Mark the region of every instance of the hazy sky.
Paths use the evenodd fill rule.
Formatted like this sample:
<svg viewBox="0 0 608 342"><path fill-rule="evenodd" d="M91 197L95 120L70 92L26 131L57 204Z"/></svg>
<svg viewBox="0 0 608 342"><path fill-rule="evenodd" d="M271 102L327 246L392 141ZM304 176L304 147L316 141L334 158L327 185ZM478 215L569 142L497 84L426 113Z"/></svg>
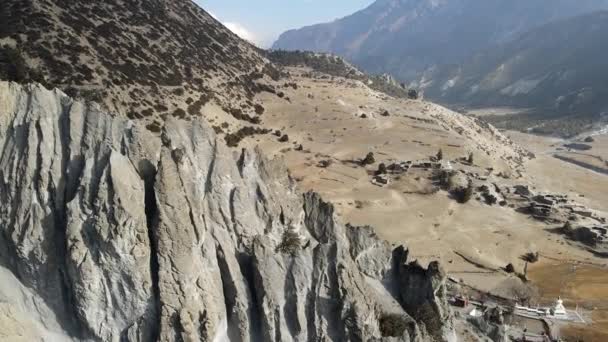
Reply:
<svg viewBox="0 0 608 342"><path fill-rule="evenodd" d="M373 0L195 0L198 4L217 18L236 33L253 42L263 47L267 47L272 44L279 34L286 30L322 22L330 21L350 14L365 7L373 2Z"/></svg>

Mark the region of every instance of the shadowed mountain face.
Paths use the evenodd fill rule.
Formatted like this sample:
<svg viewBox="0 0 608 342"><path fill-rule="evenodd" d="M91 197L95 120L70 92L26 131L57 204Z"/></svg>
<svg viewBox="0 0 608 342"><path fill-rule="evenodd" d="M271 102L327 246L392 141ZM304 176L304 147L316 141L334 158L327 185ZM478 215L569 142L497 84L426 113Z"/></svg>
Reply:
<svg viewBox="0 0 608 342"><path fill-rule="evenodd" d="M568 117L560 126L549 129L546 133L576 133L602 118L602 113L608 112L608 85L608 60L606 56L608 45L605 38L608 34L608 11L599 11L594 13L554 22L528 32L507 43L498 45L478 54L459 65L444 66L430 70L422 78L421 83L428 97L444 103L463 105L467 107L511 106L535 109L533 114L527 116L531 127L535 121ZM507 118L493 118L498 122L511 119Z"/></svg>
<svg viewBox="0 0 608 342"><path fill-rule="evenodd" d="M240 39L190 0L113 0L100 2L49 0L4 0L0 12L0 75L4 79L19 81L39 81L51 87L58 87L72 95L101 102L111 111L134 118L145 118L151 122L158 120L157 125L168 116L185 117L202 115L200 108L213 99L221 106L245 104L253 108L252 98L264 76L278 77L269 63L249 44Z"/></svg>
<svg viewBox="0 0 608 342"><path fill-rule="evenodd" d="M525 31L553 20L608 7L608 1L604 0L534 0L530 1L496 0L487 1L471 0L378 0L367 8L347 17L329 23L316 25L286 32L281 35L272 48L292 50L296 49L336 53L348 59L368 71L376 73L388 72L402 79L411 80L429 67L449 63L458 63L475 53L491 45L508 41Z"/></svg>

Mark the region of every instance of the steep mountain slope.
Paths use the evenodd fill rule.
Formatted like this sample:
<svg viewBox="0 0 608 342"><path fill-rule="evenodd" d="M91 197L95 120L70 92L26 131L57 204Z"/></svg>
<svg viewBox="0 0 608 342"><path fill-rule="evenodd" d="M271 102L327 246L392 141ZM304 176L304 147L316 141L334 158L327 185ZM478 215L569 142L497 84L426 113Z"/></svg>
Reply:
<svg viewBox="0 0 608 342"><path fill-rule="evenodd" d="M0 82L0 164L2 209L0 213L0 299L0 332L10 340L52 338L56 340L151 341L284 341L288 340L371 341L391 336L396 341L454 341L451 313L446 303L445 274L436 262L426 269L407 261L408 251L379 240L369 228L347 228L335 219L333 206L312 193L300 196L280 161L269 161L250 149L234 155L199 118L189 122L169 118L160 138L150 133L138 122L112 117L84 103L76 102L58 91L49 91L39 86Z"/></svg>
<svg viewBox="0 0 608 342"><path fill-rule="evenodd" d="M527 126L536 126L539 131L550 131L552 126L544 127L537 122L568 116L569 120L562 122L563 129L553 128L557 132L572 134L591 128L591 123L596 122L608 112L608 61L605 57L608 47L608 43L605 38L608 34L608 12L601 11L594 13L554 22L528 32L507 43L495 46L457 65L437 67L426 73L420 82L429 98L445 103L474 107L510 106L535 109L534 115L527 115ZM495 117L494 121L508 121L513 117Z"/></svg>
<svg viewBox="0 0 608 342"><path fill-rule="evenodd" d="M38 80L50 87L57 87L72 95L100 102L111 112L146 120L156 132L163 119L169 116L182 117L200 116L204 105L216 105L228 112L235 107L248 115L255 116L253 95L263 89L270 90L263 81L279 77L270 63L256 52L255 48L237 37L190 0L138 0L93 2L79 1L69 3L59 0L35 0L29 1L9 0L3 2L0 12L0 77L16 81Z"/></svg>
<svg viewBox="0 0 608 342"><path fill-rule="evenodd" d="M273 45L273 49L304 50L335 53L346 58L366 70L375 73L389 72L401 79L410 80L430 66L459 62L491 44L507 41L520 33L552 20L600 9L608 9L608 1L604 0L535 0L529 1L495 0L489 1L467 0L378 0L367 8L354 14L330 23L316 25L286 32Z"/></svg>

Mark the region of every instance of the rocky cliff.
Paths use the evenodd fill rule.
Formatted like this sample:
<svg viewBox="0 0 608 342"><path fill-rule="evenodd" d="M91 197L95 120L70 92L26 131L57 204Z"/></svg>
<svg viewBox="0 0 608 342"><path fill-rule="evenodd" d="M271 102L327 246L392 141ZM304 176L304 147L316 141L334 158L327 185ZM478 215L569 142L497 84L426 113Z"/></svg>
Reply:
<svg viewBox="0 0 608 342"><path fill-rule="evenodd" d="M200 120L186 121L168 119L159 138L148 131L142 123L102 113L98 106L74 101L58 90L50 91L40 86L0 82L0 252L0 335L10 340L165 341L455 341L453 325L445 294L445 275L437 263L427 269L408 261L406 247L394 248L377 238L370 228L345 227L335 218L332 206L313 193L299 194L280 161L267 160L257 151L233 152L216 139L213 130Z"/></svg>

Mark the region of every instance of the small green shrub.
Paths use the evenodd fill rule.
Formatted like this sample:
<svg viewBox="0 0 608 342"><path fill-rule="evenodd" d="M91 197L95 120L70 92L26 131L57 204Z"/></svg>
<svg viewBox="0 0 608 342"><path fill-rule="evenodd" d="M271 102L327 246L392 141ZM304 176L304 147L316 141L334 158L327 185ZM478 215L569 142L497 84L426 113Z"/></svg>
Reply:
<svg viewBox="0 0 608 342"><path fill-rule="evenodd" d="M529 252L525 254L524 254L522 258L525 261L530 263L534 263L538 262L539 258L539 253L537 252Z"/></svg>
<svg viewBox="0 0 608 342"><path fill-rule="evenodd" d="M0 76L8 81L12 81L22 83L26 82L28 77L28 69L24 59L20 51L16 49L12 48L8 46L2 46L0 49Z"/></svg>
<svg viewBox="0 0 608 342"><path fill-rule="evenodd" d="M255 104L254 107L255 113L259 115L262 115L265 111L264 107L263 106L259 104Z"/></svg>
<svg viewBox="0 0 608 342"><path fill-rule="evenodd" d="M301 241L299 236L297 232L290 228L284 232L281 243L277 246L276 251L283 254L288 254L293 256L297 254L297 253L301 248Z"/></svg>
<svg viewBox="0 0 608 342"><path fill-rule="evenodd" d="M394 314L385 314L381 317L379 321L379 325L380 331L383 337L399 337L403 335L407 327L407 323L405 317L400 314L392 313Z"/></svg>
<svg viewBox="0 0 608 342"><path fill-rule="evenodd" d="M418 91L414 89L410 89L408 92L408 98L410 99L414 99L414 100L419 98L419 96Z"/></svg>
<svg viewBox="0 0 608 342"><path fill-rule="evenodd" d="M183 109L179 108L176 108L172 114L175 117L181 118L185 118L186 117L186 113Z"/></svg>
<svg viewBox="0 0 608 342"><path fill-rule="evenodd" d="M147 125L146 124L146 128L150 131L154 133L160 133L162 128L160 123L156 121L155 121L151 123Z"/></svg>
<svg viewBox="0 0 608 342"><path fill-rule="evenodd" d="M470 181L466 188L464 188L460 187L453 190L452 191L452 195L459 203L463 204L469 202L472 198L474 194L474 189L473 185Z"/></svg>
<svg viewBox="0 0 608 342"><path fill-rule="evenodd" d="M364 159L361 160L361 165L366 166L366 165L370 165L375 163L375 160L373 152L369 152Z"/></svg>

